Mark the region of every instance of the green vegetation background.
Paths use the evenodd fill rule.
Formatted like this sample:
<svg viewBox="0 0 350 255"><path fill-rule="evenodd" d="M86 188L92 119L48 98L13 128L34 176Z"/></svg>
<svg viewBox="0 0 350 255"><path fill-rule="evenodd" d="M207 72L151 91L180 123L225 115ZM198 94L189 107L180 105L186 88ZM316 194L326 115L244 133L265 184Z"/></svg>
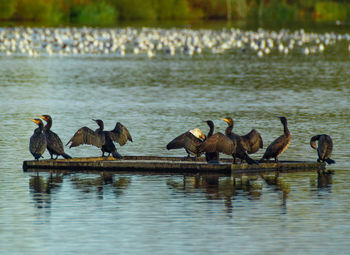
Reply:
<svg viewBox="0 0 350 255"><path fill-rule="evenodd" d="M47 25L70 24L76 24L96 26L104 26L113 25L123 21L141 20L154 21L195 20L227 19L230 20L251 20L256 21L260 20L284 23L289 22L309 20L315 21L328 22L339 21L344 22L350 20L350 0L0 0L0 21L29 22L41 22Z"/></svg>

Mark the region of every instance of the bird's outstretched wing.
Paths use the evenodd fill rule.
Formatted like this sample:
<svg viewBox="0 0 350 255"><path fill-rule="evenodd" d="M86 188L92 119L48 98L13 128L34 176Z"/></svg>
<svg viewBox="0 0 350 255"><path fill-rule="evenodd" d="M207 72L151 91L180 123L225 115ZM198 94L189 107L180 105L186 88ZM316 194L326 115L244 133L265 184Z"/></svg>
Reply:
<svg viewBox="0 0 350 255"><path fill-rule="evenodd" d="M243 136L241 136L241 142L245 150L249 153L254 153L260 149L261 148L263 148L263 141L261 136L259 132L254 129L252 129L249 133Z"/></svg>
<svg viewBox="0 0 350 255"><path fill-rule="evenodd" d="M185 144L185 141L184 141L187 134L187 132L184 133L176 137L171 141L167 144L166 148L169 150L173 149L177 149L184 148Z"/></svg>
<svg viewBox="0 0 350 255"><path fill-rule="evenodd" d="M236 149L236 144L230 139L225 135L221 133L215 133L215 134L211 136L206 140L203 142L199 149L199 151L212 153L213 152L220 152L228 155L232 155L235 151Z"/></svg>
<svg viewBox="0 0 350 255"><path fill-rule="evenodd" d="M83 144L87 144L95 146L101 148L103 144L103 142L101 138L98 133L94 132L94 131L87 127L82 127L76 132L66 145L66 146L70 143L71 143L69 147L75 147Z"/></svg>
<svg viewBox="0 0 350 255"><path fill-rule="evenodd" d="M192 153L198 157L201 155L201 152L199 152L199 148L203 142L203 141L195 136L190 132L186 132L185 134L184 141L184 147L187 152L191 152Z"/></svg>
<svg viewBox="0 0 350 255"><path fill-rule="evenodd" d="M127 128L119 122L117 122L115 127L113 130L109 131L110 138L114 141L117 142L122 146L129 140L129 141L133 142L132 138Z"/></svg>

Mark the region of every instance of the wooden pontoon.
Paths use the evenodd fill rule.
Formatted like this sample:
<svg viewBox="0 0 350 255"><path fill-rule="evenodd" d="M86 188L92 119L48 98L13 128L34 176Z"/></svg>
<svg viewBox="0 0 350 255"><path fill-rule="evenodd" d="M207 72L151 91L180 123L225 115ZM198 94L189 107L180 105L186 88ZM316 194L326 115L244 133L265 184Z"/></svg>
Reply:
<svg viewBox="0 0 350 255"><path fill-rule="evenodd" d="M207 163L203 157L195 159L180 157L141 156L124 156L122 160L117 160L111 157L101 158L103 157L92 157L51 160L32 160L23 162L23 171L28 172L59 170L68 170L71 172L79 172L93 170L93 171L132 172L144 172L167 173L217 173L223 174L246 173L257 173L271 171L281 171L286 172L299 170L304 171L308 170L313 171L325 170L325 163L301 161L281 161L277 163L271 161L257 165L249 165L245 163L239 164L232 164L232 159L226 158L220 159L220 163L215 164Z"/></svg>

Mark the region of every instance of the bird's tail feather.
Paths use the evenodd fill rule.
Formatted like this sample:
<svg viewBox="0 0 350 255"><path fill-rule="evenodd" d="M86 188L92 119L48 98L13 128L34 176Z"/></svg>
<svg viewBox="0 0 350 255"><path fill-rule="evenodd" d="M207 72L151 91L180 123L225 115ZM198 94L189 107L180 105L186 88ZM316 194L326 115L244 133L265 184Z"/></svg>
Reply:
<svg viewBox="0 0 350 255"><path fill-rule="evenodd" d="M328 164L334 164L337 163L333 160L329 158L325 160Z"/></svg>
<svg viewBox="0 0 350 255"><path fill-rule="evenodd" d="M66 146L70 145L68 144L71 143L72 139L70 139L66 144L65 146Z"/></svg>
<svg viewBox="0 0 350 255"><path fill-rule="evenodd" d="M62 153L64 154L60 154L66 159L70 159L73 158L69 155L65 153Z"/></svg>
<svg viewBox="0 0 350 255"><path fill-rule="evenodd" d="M259 162L251 158L250 158L247 154L245 159L248 164L259 164Z"/></svg>

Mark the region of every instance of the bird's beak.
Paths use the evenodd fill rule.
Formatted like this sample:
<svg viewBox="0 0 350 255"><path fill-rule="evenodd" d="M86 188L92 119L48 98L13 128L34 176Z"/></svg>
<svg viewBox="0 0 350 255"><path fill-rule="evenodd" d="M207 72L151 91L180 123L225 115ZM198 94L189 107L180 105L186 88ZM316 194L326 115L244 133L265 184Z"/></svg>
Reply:
<svg viewBox="0 0 350 255"><path fill-rule="evenodd" d="M46 117L42 115L38 115L38 117L43 118L41 119L46 120Z"/></svg>
<svg viewBox="0 0 350 255"><path fill-rule="evenodd" d="M228 122L228 119L226 118L222 118L220 119L226 122Z"/></svg>
<svg viewBox="0 0 350 255"><path fill-rule="evenodd" d="M316 142L314 141L310 143L311 147L314 149L316 149Z"/></svg>
<svg viewBox="0 0 350 255"><path fill-rule="evenodd" d="M38 121L34 119L29 119L32 121L37 124L38 124Z"/></svg>

